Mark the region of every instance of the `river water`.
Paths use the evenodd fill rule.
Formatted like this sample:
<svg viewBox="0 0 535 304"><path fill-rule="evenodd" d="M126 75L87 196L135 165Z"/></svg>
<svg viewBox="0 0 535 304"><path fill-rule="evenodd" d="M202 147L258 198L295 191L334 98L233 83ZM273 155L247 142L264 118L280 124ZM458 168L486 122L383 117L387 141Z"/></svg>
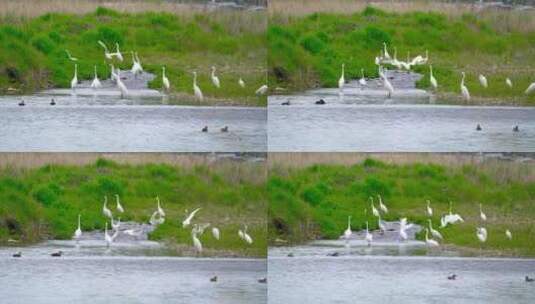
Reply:
<svg viewBox="0 0 535 304"><path fill-rule="evenodd" d="M269 272L269 286L268 295L269 303L305 303L309 304L322 303L502 303L532 303L535 296L535 283L525 282L524 276L535 277L535 260L531 259L484 258L453 256L454 252L425 254L425 247L418 244L408 247L400 253L397 245L374 246L370 248L359 246L349 249L328 244L321 245L275 248L270 249L268 264ZM335 251L342 253L337 258L326 255ZM458 275L456 280L446 279L452 274ZM286 256L291 252L295 257Z"/></svg>
<svg viewBox="0 0 535 304"><path fill-rule="evenodd" d="M121 99L117 96L83 96L55 95L56 106L50 106L51 95L37 95L13 98L9 96L0 97L0 152L36 151L59 152L243 152L265 152L267 147L266 136L266 108L196 106L183 106L169 105L160 97L133 97L127 100ZM17 106L22 97L25 101L26 106ZM228 125L228 132L224 133L219 130ZM204 126L208 126L208 132L200 132Z"/></svg>
<svg viewBox="0 0 535 304"><path fill-rule="evenodd" d="M266 276L266 260L254 259L190 258L164 256L167 252L155 242L142 242L129 246L114 246L110 249L106 249L102 240L91 243L86 242L79 248L72 247L72 242L51 242L23 248L0 248L0 294L2 303L92 303L233 303L267 303L267 284L258 283L258 279ZM60 249L65 252L63 257L51 257L50 253ZM24 253L21 258L10 257L18 249ZM210 282L210 278L217 275L218 282Z"/></svg>

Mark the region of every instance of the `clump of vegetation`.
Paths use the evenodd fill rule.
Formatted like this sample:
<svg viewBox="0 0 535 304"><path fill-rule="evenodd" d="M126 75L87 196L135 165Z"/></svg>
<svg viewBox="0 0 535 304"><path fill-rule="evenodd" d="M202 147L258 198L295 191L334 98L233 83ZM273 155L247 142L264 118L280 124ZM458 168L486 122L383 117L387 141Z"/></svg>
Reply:
<svg viewBox="0 0 535 304"><path fill-rule="evenodd" d="M258 26L264 24L265 17L262 13L246 12L242 14L233 13L233 18L211 18L210 13L190 12L193 16L188 18L171 13L159 12L147 12L134 14L122 13L99 7L94 13L75 15L59 13L48 13L37 18L17 20L5 18L0 20L0 89L11 88L20 89L24 92L53 87L69 88L74 71L74 63L67 58L66 49L78 60L79 79L92 79L94 64L98 69L100 78L109 78L110 72L109 62L124 70L132 68L131 51L137 51L145 70L158 76L149 86L158 90L162 87L161 80L162 67L166 66L166 73L171 83L171 92L192 94L192 72L197 71L199 75L198 82L205 96L213 99L228 100L247 105L265 105L265 98L255 96L254 91L265 83L266 59L266 42L265 31L259 31ZM117 61L105 62L103 49L97 43L98 39L107 44L111 52L115 50L115 43L119 43L125 59L122 63ZM216 66L222 86L219 90L213 86L210 79L210 66ZM238 83L240 76L247 86L243 89Z"/></svg>
<svg viewBox="0 0 535 304"><path fill-rule="evenodd" d="M375 197L377 207L377 195L381 195L389 210L384 219L393 221L403 217L421 225L427 225L427 217L425 213L426 200L430 200L434 211L433 219L435 229L440 225L440 217L449 211L449 201L453 202L454 212L461 214L466 222L440 230L445 239L443 243L479 249L480 244L475 234L475 227L480 225L479 214L479 203L482 203L488 219L485 225L490 233L484 248L506 254L535 256L535 223L532 219L535 215L535 210L531 207L535 201L535 181L516 176L504 178L503 171L482 170L471 165L448 167L442 165L416 163L408 165L391 165L372 159L368 159L359 164L350 166L336 165L315 165L304 168L284 169L279 168L268 178L268 193L270 198L269 213L269 236L271 243L278 239L285 239L291 242L300 242L318 238L337 239L346 228L348 216L352 216L351 226L355 230L365 229L365 221L369 221L371 229L377 229L377 219L371 214L369 196ZM514 239L510 241L505 238L505 229L511 229ZM525 175L532 176L528 171Z"/></svg>
<svg viewBox="0 0 535 304"><path fill-rule="evenodd" d="M82 230L87 231L104 229L105 219L102 213L103 196L108 196L110 208L115 206L114 194L119 194L126 213L121 214L122 221L147 222L156 208L155 196L159 196L166 213L166 221L150 235L151 239L163 241L173 244L184 244L191 245L191 228L184 229L181 224L186 215L184 211L202 208L194 220L200 223L210 223L221 230L221 241L214 241L207 231L201 239L205 248L209 250L224 250L247 256L266 256L266 212L267 204L264 182L257 182L257 178L247 176L247 174L263 174L263 166L251 164L234 164L234 170L215 169L205 166L197 166L187 169L164 164L151 164L134 166L118 164L109 160L101 159L92 165L80 166L49 165L36 169L20 169L6 168L0 170L0 242L6 242L11 238L27 242L34 242L46 238L63 239L70 239L76 229L78 213L82 215ZM249 233L254 239L253 245L246 245L238 236L237 229L243 229L243 224L247 224ZM245 174L239 178L228 175L237 170ZM251 167L243 169L243 165Z"/></svg>
<svg viewBox="0 0 535 304"><path fill-rule="evenodd" d="M366 77L378 77L377 67L374 62L375 57L380 55L382 43L386 42L392 57L396 46L398 60L405 60L408 52L412 58L419 54L425 57L425 51L429 50L429 61L433 66L434 75L439 84L438 93L443 97L450 97L447 102L461 102L460 98L452 97L459 95L460 87L461 71L465 71L467 75L466 83L475 101L487 101L504 102L531 105L535 104L535 95L527 96L523 93L530 83L534 81L533 73L535 58L535 31L520 31L506 28L498 31L487 22L469 13L456 17L434 12L409 12L401 14L388 12L372 7L367 7L361 12L346 14L316 13L301 17L272 15L268 31L268 55L269 81L272 86L287 87L292 90L300 90L319 86L336 87L341 70L341 64L345 63L346 79L355 79L360 77L360 69L364 68ZM414 66L415 71L425 75L416 85L421 88L430 88L429 79L429 66ZM490 86L486 89L480 86L477 78L480 73L486 75ZM505 80L508 76L515 85L512 89L505 85Z"/></svg>

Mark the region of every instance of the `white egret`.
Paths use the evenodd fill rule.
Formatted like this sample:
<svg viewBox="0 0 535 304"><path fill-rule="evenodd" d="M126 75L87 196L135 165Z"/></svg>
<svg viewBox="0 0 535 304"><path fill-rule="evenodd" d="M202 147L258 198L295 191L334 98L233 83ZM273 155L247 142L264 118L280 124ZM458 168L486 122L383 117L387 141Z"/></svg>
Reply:
<svg viewBox="0 0 535 304"><path fill-rule="evenodd" d="M397 49L398 48L394 47L394 56L392 60L391 59L389 63L394 66L398 69L400 69L402 68L401 63L402 62L397 59Z"/></svg>
<svg viewBox="0 0 535 304"><path fill-rule="evenodd" d="M352 234L351 227L351 216L348 216L348 226L346 230L345 230L343 235L346 241L346 243L348 243L350 238Z"/></svg>
<svg viewBox="0 0 535 304"><path fill-rule="evenodd" d="M190 213L182 223L182 225L184 228L190 225L192 220L196 214L201 208L198 208L196 209Z"/></svg>
<svg viewBox="0 0 535 304"><path fill-rule="evenodd" d="M238 84L241 86L239 87L245 88L245 83L241 77L240 77L238 81Z"/></svg>
<svg viewBox="0 0 535 304"><path fill-rule="evenodd" d="M373 240L373 236L369 231L368 225L368 221L366 221L366 229L365 238L367 242L368 246L371 246L371 244Z"/></svg>
<svg viewBox="0 0 535 304"><path fill-rule="evenodd" d="M427 200L427 204L426 211L427 214L430 218L433 214L433 210L430 206L430 200Z"/></svg>
<svg viewBox="0 0 535 304"><path fill-rule="evenodd" d="M430 67L430 83L434 90L436 90L438 88L438 84L436 79L435 78L433 74L432 65L428 66Z"/></svg>
<svg viewBox="0 0 535 304"><path fill-rule="evenodd" d="M387 71L385 70L383 70L383 82L384 88L388 91L387 98L391 98L394 92L394 88L388 79L387 75Z"/></svg>
<svg viewBox="0 0 535 304"><path fill-rule="evenodd" d="M149 223L152 225L159 225L164 223L165 221L165 217L161 216L159 212L157 211L155 211L151 216Z"/></svg>
<svg viewBox="0 0 535 304"><path fill-rule="evenodd" d="M117 72L115 76L117 85L121 93L121 98L126 98L126 97L128 94L128 90L125 84L122 82L120 74L120 70L118 67Z"/></svg>
<svg viewBox="0 0 535 304"><path fill-rule="evenodd" d="M242 233L243 233L243 238L246 243L251 244L253 243L253 240L251 236L247 233L247 229L248 229L247 225L245 225L244 229Z"/></svg>
<svg viewBox="0 0 535 304"><path fill-rule="evenodd" d="M199 232L197 225L195 225L195 226L192 230L191 236L192 234L192 239L194 247L197 252L198 253L202 253L203 248L202 245L202 244L197 236L197 235Z"/></svg>
<svg viewBox="0 0 535 304"><path fill-rule="evenodd" d="M115 194L116 200L116 207L117 211L121 212L119 213L124 213L124 209L120 202L120 199L118 194Z"/></svg>
<svg viewBox="0 0 535 304"><path fill-rule="evenodd" d="M441 219L441 226L442 228L447 226L449 224L454 224L457 222L464 222L463 218L458 214L453 214L452 211L452 203L450 200L450 205L449 214L444 215Z"/></svg>
<svg viewBox="0 0 535 304"><path fill-rule="evenodd" d="M170 83L169 80L166 75L165 70L165 66L163 66L162 69L162 84L165 91L169 91L170 87Z"/></svg>
<svg viewBox="0 0 535 304"><path fill-rule="evenodd" d="M427 246L431 247L435 247L439 246L439 243L436 241L432 239L429 239L428 236L428 229L426 228L425 238L425 242Z"/></svg>
<svg viewBox="0 0 535 304"><path fill-rule="evenodd" d="M407 240L408 236L406 232L407 228L407 219L405 218L401 218L400 221L399 235L401 240Z"/></svg>
<svg viewBox="0 0 535 304"><path fill-rule="evenodd" d="M244 240L244 234L242 230L240 228L238 231L238 235L240 239Z"/></svg>
<svg viewBox="0 0 535 304"><path fill-rule="evenodd" d="M366 86L367 84L367 82L364 75L364 70L365 69L361 68L361 78L359 80L359 84L362 86Z"/></svg>
<svg viewBox="0 0 535 304"><path fill-rule="evenodd" d="M528 94L532 94L530 93L535 92L535 82L531 83L528 87L525 92L526 96Z"/></svg>
<svg viewBox="0 0 535 304"><path fill-rule="evenodd" d="M123 231L123 233L131 236L138 237L142 235L144 231L143 228L138 228L140 229L128 229Z"/></svg>
<svg viewBox="0 0 535 304"><path fill-rule="evenodd" d="M374 206L373 197L370 197L371 203L372 214L377 217L381 216L379 214L379 213L378 209Z"/></svg>
<svg viewBox="0 0 535 304"><path fill-rule="evenodd" d="M74 75L71 81L71 89L74 90L75 90L75 89L78 85L77 67L77 64L75 64L75 68Z"/></svg>
<svg viewBox="0 0 535 304"><path fill-rule="evenodd" d="M476 235L480 242L482 243L486 242L487 238L487 232L486 228L482 227L477 227L476 230Z"/></svg>
<svg viewBox="0 0 535 304"><path fill-rule="evenodd" d="M508 229L506 229L505 234L507 238L507 239L512 240L512 234L510 230Z"/></svg>
<svg viewBox="0 0 535 304"><path fill-rule="evenodd" d="M380 229L382 234L383 233L386 231L386 226L384 222L382 220L379 214L378 219L378 226Z"/></svg>
<svg viewBox="0 0 535 304"><path fill-rule="evenodd" d="M160 200L158 195L156 198L157 202L157 211L160 216L164 217L166 216L165 212L161 206Z"/></svg>
<svg viewBox="0 0 535 304"><path fill-rule="evenodd" d="M513 84L510 78L506 78L505 82L506 84L509 88L513 88Z"/></svg>
<svg viewBox="0 0 535 304"><path fill-rule="evenodd" d="M105 227L105 232L104 234L105 240L107 247L111 247L110 246L113 241L113 239L108 233L108 224L106 220Z"/></svg>
<svg viewBox="0 0 535 304"><path fill-rule="evenodd" d="M112 216L112 213L110 209L108 209L107 204L107 196L104 196L104 203L102 211L104 216L110 218L111 220Z"/></svg>
<svg viewBox="0 0 535 304"><path fill-rule="evenodd" d="M467 87L466 87L464 82L465 80L465 72L462 72L462 79L461 84L460 86L462 95L465 100L466 101L470 101L470 94Z"/></svg>
<svg viewBox="0 0 535 304"><path fill-rule="evenodd" d="M343 88L345 83L345 65L346 64L342 63L342 68L341 75L338 81L338 87L341 93L343 92Z"/></svg>
<svg viewBox="0 0 535 304"><path fill-rule="evenodd" d="M143 72L143 68L137 52L136 50L135 54L135 58L139 68L140 72Z"/></svg>
<svg viewBox="0 0 535 304"><path fill-rule="evenodd" d="M482 87L486 88L488 87L488 83L487 79L484 75L480 74L478 78L480 83Z"/></svg>
<svg viewBox="0 0 535 304"><path fill-rule="evenodd" d="M121 223L120 219L119 217L117 223L116 221L115 223L113 218L111 218L111 225L113 230L118 231L120 227Z"/></svg>
<svg viewBox="0 0 535 304"><path fill-rule="evenodd" d="M91 88L96 89L101 88L102 86L100 81L98 77L97 71L97 67L95 64L94 69L94 78L91 84Z"/></svg>
<svg viewBox="0 0 535 304"><path fill-rule="evenodd" d="M116 80L116 76L115 69L113 64L110 64L110 78L113 82L114 81Z"/></svg>
<svg viewBox="0 0 535 304"><path fill-rule="evenodd" d="M116 41L116 52L112 54L118 58L118 60L122 62L123 61L123 57L122 54L119 49L119 45Z"/></svg>
<svg viewBox="0 0 535 304"><path fill-rule="evenodd" d="M217 227L213 227L212 230L212 234L215 239L219 240L220 238L220 232L218 228Z"/></svg>
<svg viewBox="0 0 535 304"><path fill-rule="evenodd" d="M255 94L261 96L259 95L264 95L266 94L268 90L268 86L266 85L262 85L262 86L258 88L255 92Z"/></svg>
<svg viewBox="0 0 535 304"><path fill-rule="evenodd" d="M197 99L202 102L203 100L203 94L201 90L197 84L197 74L194 70L193 75L193 86L194 94Z"/></svg>
<svg viewBox="0 0 535 304"><path fill-rule="evenodd" d="M134 76L135 77L137 78L137 75L142 73L143 71L143 70L140 63L137 60L133 51L131 51L133 66L132 64L131 72Z"/></svg>
<svg viewBox="0 0 535 304"><path fill-rule="evenodd" d="M430 219L428 219L429 229L431 233L434 238L443 239L443 237L439 231L434 229L433 230L432 224L432 220Z"/></svg>
<svg viewBox="0 0 535 304"><path fill-rule="evenodd" d="M78 58L72 57L69 51L67 50L65 50L65 51L67 55L69 60L74 61L78 61Z"/></svg>
<svg viewBox="0 0 535 304"><path fill-rule="evenodd" d="M385 59L390 60L391 58L388 52L386 42L383 42L384 50L384 57Z"/></svg>
<svg viewBox="0 0 535 304"><path fill-rule="evenodd" d="M382 197L379 195L378 194L379 206L380 210L386 214L387 212L388 214L388 208L383 204Z"/></svg>
<svg viewBox="0 0 535 304"><path fill-rule="evenodd" d="M216 88L220 88L220 82L219 78L215 75L216 69L215 65L214 67L213 65L211 68L211 79L213 84Z"/></svg>
<svg viewBox="0 0 535 304"><path fill-rule="evenodd" d="M487 220L487 216L486 215L482 210L482 204L480 204L480 217L482 221L486 221Z"/></svg>
<svg viewBox="0 0 535 304"><path fill-rule="evenodd" d="M104 48L105 54L105 58L109 60L111 60L113 57L112 53L110 53L107 47L103 42L99 40L98 43Z"/></svg>
<svg viewBox="0 0 535 304"><path fill-rule="evenodd" d="M79 243L78 242L82 235L81 224L81 216L79 213L78 218L78 226L76 230L75 231L74 236L73 236L77 243Z"/></svg>

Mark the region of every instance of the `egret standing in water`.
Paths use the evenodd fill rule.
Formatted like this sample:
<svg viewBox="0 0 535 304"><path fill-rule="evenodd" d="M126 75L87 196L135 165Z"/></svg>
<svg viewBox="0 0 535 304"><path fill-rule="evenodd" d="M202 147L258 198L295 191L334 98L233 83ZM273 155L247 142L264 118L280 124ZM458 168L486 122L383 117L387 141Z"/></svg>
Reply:
<svg viewBox="0 0 535 304"><path fill-rule="evenodd" d="M424 228L426 229L425 238L425 244L426 242L427 246L432 247L438 247L439 245L440 244L436 241L432 239L429 239L428 236L428 228Z"/></svg>
<svg viewBox="0 0 535 304"><path fill-rule="evenodd" d="M365 238L367 242L368 246L371 246L371 244L373 240L373 235L369 232L368 221L366 221L366 229Z"/></svg>
<svg viewBox="0 0 535 304"><path fill-rule="evenodd" d="M73 236L76 241L76 243L78 243L80 238L81 238L82 234L81 225L81 216L79 213L78 218L78 226L76 230L75 231L74 236Z"/></svg>
<svg viewBox="0 0 535 304"><path fill-rule="evenodd" d="M385 70L383 70L383 83L384 87L387 91L387 98L391 98L394 92L394 88L388 79L387 75L387 71Z"/></svg>
<svg viewBox="0 0 535 304"><path fill-rule="evenodd" d="M428 66L430 67L430 83L434 90L437 90L438 86L437 80L435 78L433 74L432 65Z"/></svg>
<svg viewBox="0 0 535 304"><path fill-rule="evenodd" d="M101 83L98 77L97 71L97 67L95 64L94 69L94 78L91 84L91 88L96 89L101 88Z"/></svg>
<svg viewBox="0 0 535 304"><path fill-rule="evenodd" d="M71 89L74 91L78 85L77 68L77 64L75 64L75 68L74 75L71 81Z"/></svg>
<svg viewBox="0 0 535 304"><path fill-rule="evenodd" d="M361 72L361 78L359 80L359 84L362 86L366 86L367 84L364 74L364 70L362 67Z"/></svg>
<svg viewBox="0 0 535 304"><path fill-rule="evenodd" d="M110 246L113 242L113 238L108 233L108 224L106 220L105 227L105 231L104 236L107 247L109 248Z"/></svg>
<svg viewBox="0 0 535 304"><path fill-rule="evenodd" d="M344 68L345 70L345 65L343 62L342 65L341 75L338 81L338 87L341 95L342 93L343 95L343 88L345 84L345 75Z"/></svg>
<svg viewBox="0 0 535 304"><path fill-rule="evenodd" d="M162 81L163 87L166 92L168 92L170 88L170 84L169 80L166 75L165 71L165 67L166 66L162 67Z"/></svg>
<svg viewBox="0 0 535 304"><path fill-rule="evenodd" d="M351 226L351 216L348 216L348 220L347 224L348 224L347 228L344 232L344 238L346 241L346 245L349 245L349 241L351 237L352 233Z"/></svg>

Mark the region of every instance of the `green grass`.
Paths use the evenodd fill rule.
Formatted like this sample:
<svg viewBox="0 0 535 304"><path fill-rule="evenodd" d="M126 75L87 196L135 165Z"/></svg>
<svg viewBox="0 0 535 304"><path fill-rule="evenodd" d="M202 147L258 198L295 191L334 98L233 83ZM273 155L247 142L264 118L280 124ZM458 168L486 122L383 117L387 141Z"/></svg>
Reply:
<svg viewBox="0 0 535 304"><path fill-rule="evenodd" d="M266 60L266 37L263 29L266 16L261 13L228 13L224 16L213 13L200 14L192 12L193 16L185 17L170 13L150 12L135 14L122 13L99 7L94 13L83 15L73 15L58 13L49 13L34 19L0 19L0 89L16 88L26 92L52 87L68 88L74 72L74 64L67 59L65 49L69 50L73 56L79 58L79 79L93 79L93 66L97 65L100 78L109 78L109 64L105 62L103 49L97 44L98 39L104 41L113 53L115 41L119 43L125 59L123 63L112 62L123 70L130 69L132 65L130 51L134 50L138 52L145 70L158 75L149 87L160 89L162 66L166 66L173 92L193 95L192 82L192 72L197 71L199 75L198 83L208 100L231 100L237 103L249 105L265 105L265 97L256 97L253 92L265 82ZM219 90L213 86L209 77L212 64L217 67L222 86ZM240 77L247 83L246 89L237 84Z"/></svg>
<svg viewBox="0 0 535 304"><path fill-rule="evenodd" d="M202 208L193 222L200 223L209 223L221 229L221 241L214 241L208 231L201 238L206 250L227 250L239 255L254 256L266 256L266 218L267 202L264 182L254 182L255 179L244 174L238 177L232 175L237 171L242 172L239 166L254 166L248 172L256 175L264 173L263 165L237 164L229 169L212 169L206 166L198 166L188 169L162 164L154 164L134 166L117 164L108 160L101 159L92 165L80 166L49 165L36 169L18 169L8 168L0 170L0 243L6 242L8 238L18 239L26 243L48 238L61 239L70 239L76 227L77 215L82 214L82 229L86 231L104 229L105 219L102 213L103 196L108 195L111 209L115 210L115 193L119 194L126 212L122 215L122 221L148 222L151 214L156 208L155 196L158 195L166 212L166 222L158 227L149 238L173 244L185 244L191 246L191 228L183 229L181 225L186 209L190 211L198 207ZM248 247L238 238L237 231L242 223L247 224L254 243Z"/></svg>
<svg viewBox="0 0 535 304"><path fill-rule="evenodd" d="M393 47L397 47L399 60L405 60L408 52L414 57L418 54L425 56L425 49L429 50L430 61L439 84L438 96L447 97L445 102L459 102L461 71L467 72L467 85L475 101L535 105L535 95L527 97L523 93L530 83L534 81L535 61L535 32L520 32L504 29L498 31L486 22L469 13L459 16L448 16L432 12L388 13L372 7L368 7L362 11L350 15L342 14L317 13L303 17L271 16L268 31L268 63L269 81L272 87L277 86L287 87L291 90L300 90L318 86L335 87L340 76L342 63L346 64L346 79L354 79L360 76L360 69L364 68L366 77L378 77L377 68L374 63L374 58L378 55L384 41L389 47L389 52L393 56ZM426 75L416 86L429 89L428 65L415 67L415 71ZM480 73L486 74L490 88L484 89L480 86L477 78ZM505 85L505 77L510 77L515 85L512 90Z"/></svg>
<svg viewBox="0 0 535 304"><path fill-rule="evenodd" d="M428 198L434 209L433 222L436 229L439 225L441 216L448 211L450 199L453 203L454 212L463 215L464 223L442 229L446 244L478 249L480 245L475 234L475 227L479 225L479 203L482 203L488 220L485 225L489 231L489 238L483 248L503 254L525 256L535 256L535 210L532 206L535 202L535 182L514 177L504 178L499 171L494 175L487 171L468 165L455 168L431 164L389 165L373 159L367 159L361 163L352 166L332 165L315 165L300 169L286 169L276 168L272 170L268 182L268 192L270 199L269 212L269 239L273 244L277 238L297 243L316 238L337 239L347 227L347 216L352 215L352 226L354 230L363 229L367 219L373 229L377 228L377 222L370 212L369 197L381 195L390 212L383 217L387 220L397 220L401 217L408 217L409 221L426 225L425 203ZM510 229L513 234L513 241L506 240L504 233L505 229ZM368 208L368 216L364 214Z"/></svg>

